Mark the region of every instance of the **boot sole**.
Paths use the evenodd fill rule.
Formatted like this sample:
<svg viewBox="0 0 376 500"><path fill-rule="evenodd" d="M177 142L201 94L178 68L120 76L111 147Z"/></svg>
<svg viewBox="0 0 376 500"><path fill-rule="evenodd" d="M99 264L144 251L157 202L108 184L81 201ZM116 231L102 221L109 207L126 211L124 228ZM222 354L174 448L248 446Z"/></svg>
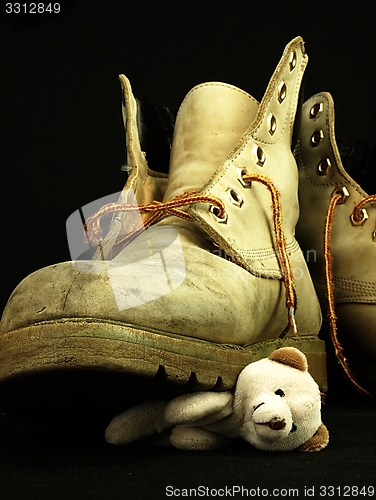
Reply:
<svg viewBox="0 0 376 500"><path fill-rule="evenodd" d="M327 381L325 343L313 335L308 336L280 338L260 342L246 348L233 345L214 344L209 342L151 330L140 330L130 325L87 318L74 319L70 318L51 322L43 322L0 336L0 412L13 415L24 414L39 415L69 413L81 410L112 411L123 409L129 399L142 397L159 396L171 397L180 393L202 390L224 391L233 389L240 371L248 364L268 356L277 348L291 346L298 348L307 356L310 372L323 392L327 390Z"/></svg>

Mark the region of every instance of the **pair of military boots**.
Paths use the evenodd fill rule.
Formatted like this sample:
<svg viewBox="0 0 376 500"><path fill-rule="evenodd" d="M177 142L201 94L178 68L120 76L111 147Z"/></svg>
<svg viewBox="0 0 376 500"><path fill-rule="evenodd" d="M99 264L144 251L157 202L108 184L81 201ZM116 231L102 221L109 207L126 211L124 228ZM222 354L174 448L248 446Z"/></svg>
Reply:
<svg viewBox="0 0 376 500"><path fill-rule="evenodd" d="M326 343L318 334L327 331L339 364L350 381L361 392L371 396L376 386L376 230L376 196L368 196L344 170L334 136L334 103L328 92L315 95L302 104L301 85L308 59L303 41L299 36L288 44L260 103L247 93L229 84L211 82L195 86L184 99L175 118L168 110L149 107L134 97L129 80L121 74L128 179L118 198L86 213L84 228L76 234L67 223L68 240L91 245L95 250L91 260L80 260L71 249L72 261L49 266L26 277L13 292L3 313L0 330L0 410L5 413L65 411L82 407L114 409L123 406L129 398L203 390L232 390L243 367L284 346L295 346L307 355L310 372L323 391L327 390ZM152 116L153 129L147 130L148 115Z"/></svg>

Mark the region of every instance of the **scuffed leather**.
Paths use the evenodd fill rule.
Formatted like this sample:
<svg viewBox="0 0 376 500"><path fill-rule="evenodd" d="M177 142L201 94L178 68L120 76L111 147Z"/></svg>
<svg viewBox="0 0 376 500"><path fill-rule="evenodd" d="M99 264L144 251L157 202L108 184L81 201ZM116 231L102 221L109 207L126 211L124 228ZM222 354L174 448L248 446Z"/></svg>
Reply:
<svg viewBox="0 0 376 500"><path fill-rule="evenodd" d="M149 251L138 237L118 253L114 259L106 261L82 261L87 272L81 272L68 262L45 268L27 277L17 288L9 301L2 320L2 333L43 321L55 321L70 318L91 318L131 325L139 330L152 329L168 335L178 335L219 343L247 346L259 341L292 334L288 327L285 291L279 264L275 256L275 246L270 195L262 186L254 186L244 194L244 210L229 204L222 191L234 182L237 190L241 190L235 174L238 167L269 176L281 194L284 229L293 272L296 295L296 320L299 335L316 335L320 328L321 316L318 301L300 249L293 235L299 213L297 193L298 183L297 168L290 149L300 84L307 60L302 39L298 37L288 45L260 105L247 93L228 85L210 83L193 91L178 114L172 146L171 179L165 174L153 171L141 146L137 121L138 107L128 79L122 75L123 107L127 152L127 163L132 168L123 192L133 189L139 205L170 198L195 188L223 199L230 220L225 228L218 228L207 212L207 205L197 205L190 212L196 221L187 221L174 217L165 217L149 231L172 227L178 232L184 256L186 276L182 285L157 299L122 311L118 309L108 275L133 262L124 278L124 292L141 297L150 286L158 288L159 284L152 280L153 266L135 262L135 258L147 257ZM204 120L195 120L192 109L185 117L185 105L201 91L205 91L208 109L225 112L223 120L210 119L213 128L208 129ZM185 140L194 136L198 140L204 138L197 163L185 169L185 163L197 155L194 147L185 147ZM256 169L251 146L259 143L266 152L266 163L263 169ZM218 251L238 252L248 270L218 255ZM266 120L270 112L276 113L277 128L273 138L268 134ZM276 103L278 86L282 78L286 82L287 96L282 104ZM296 64L293 70L289 70L289 58L295 50ZM247 108L242 120L230 116L231 110L237 113ZM239 106L226 108L227 96ZM122 215L123 231L132 229ZM188 184L186 172L191 173L194 184ZM221 97L224 101L217 106L221 91L226 91ZM201 109L195 111L202 118ZM208 141L211 133L213 142ZM193 136L189 126L194 128Z"/></svg>

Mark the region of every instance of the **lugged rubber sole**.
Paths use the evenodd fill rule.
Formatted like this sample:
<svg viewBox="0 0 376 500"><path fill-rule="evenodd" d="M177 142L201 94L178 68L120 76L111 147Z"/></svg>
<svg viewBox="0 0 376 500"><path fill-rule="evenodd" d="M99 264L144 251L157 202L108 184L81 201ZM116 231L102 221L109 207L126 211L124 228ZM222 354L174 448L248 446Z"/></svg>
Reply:
<svg viewBox="0 0 376 500"><path fill-rule="evenodd" d="M248 364L267 356L280 347L293 346L301 350L307 356L310 372L323 391L327 391L327 381L325 343L314 336L289 337L263 341L246 348L232 345L223 345L153 330L142 330L130 325L88 318L68 319L43 322L0 336L0 412L8 414L30 414L37 415L73 412L80 410L114 411L125 407L129 399L141 397L165 396L170 397L180 393L202 390L215 390L220 391L233 389L240 371Z"/></svg>

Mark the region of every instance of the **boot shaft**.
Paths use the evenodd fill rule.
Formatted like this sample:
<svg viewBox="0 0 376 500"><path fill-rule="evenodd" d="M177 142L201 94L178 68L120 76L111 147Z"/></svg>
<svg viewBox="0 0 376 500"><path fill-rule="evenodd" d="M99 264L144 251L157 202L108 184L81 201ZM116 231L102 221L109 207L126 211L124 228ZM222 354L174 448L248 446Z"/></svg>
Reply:
<svg viewBox="0 0 376 500"><path fill-rule="evenodd" d="M197 192L204 186L223 163L228 155L235 147L246 130L255 118L259 104L254 98L245 92L231 85L215 82L210 82L198 86L192 89L181 104L176 121L172 146L168 186L164 198L164 202L188 192Z"/></svg>

